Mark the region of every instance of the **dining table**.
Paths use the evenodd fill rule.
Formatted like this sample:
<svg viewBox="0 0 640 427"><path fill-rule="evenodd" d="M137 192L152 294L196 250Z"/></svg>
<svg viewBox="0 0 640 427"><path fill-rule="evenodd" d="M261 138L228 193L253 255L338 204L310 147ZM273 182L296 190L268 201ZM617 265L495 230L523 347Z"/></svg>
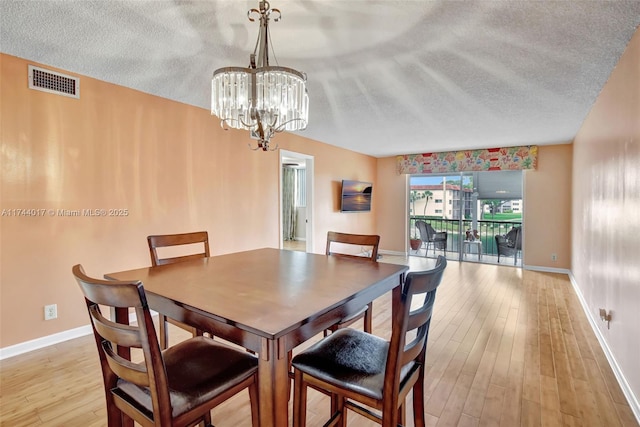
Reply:
<svg viewBox="0 0 640 427"><path fill-rule="evenodd" d="M262 248L172 264L141 268L105 274L105 278L115 280L141 280L151 309L257 353L258 362L260 426L288 427L288 405L290 381L288 352L339 321L348 313L401 286L404 275L410 268L406 265L371 261L271 248Z"/></svg>

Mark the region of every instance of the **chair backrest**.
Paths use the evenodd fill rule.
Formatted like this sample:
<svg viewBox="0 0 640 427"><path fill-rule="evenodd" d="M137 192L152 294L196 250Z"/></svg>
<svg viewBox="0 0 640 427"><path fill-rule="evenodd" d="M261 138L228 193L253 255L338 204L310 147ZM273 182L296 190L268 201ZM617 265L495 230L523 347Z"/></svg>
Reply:
<svg viewBox="0 0 640 427"><path fill-rule="evenodd" d="M522 248L522 233L523 231L521 226L513 228L517 229L517 233L515 241L515 248L519 250L523 249Z"/></svg>
<svg viewBox="0 0 640 427"><path fill-rule="evenodd" d="M424 221L420 220L415 221L415 226L419 229L420 237L423 242L432 242L435 234L436 233L432 226Z"/></svg>
<svg viewBox="0 0 640 427"><path fill-rule="evenodd" d="M150 254L153 266L168 264L202 258L208 258L210 255L209 248L208 233L205 231L178 234L156 235L152 235L147 237ZM197 253L172 257L160 258L158 254L157 248L168 247L183 245L197 244L201 242L204 246L203 251Z"/></svg>
<svg viewBox="0 0 640 427"><path fill-rule="evenodd" d="M171 425L172 410L167 380L163 361L142 283L138 281L125 282L94 279L86 275L81 265L77 265L71 270L84 295L98 350L103 376L107 402L111 401L111 390L115 388L120 379L149 389L153 408L153 418L157 425ZM99 305L124 311L127 314L130 308L135 310L137 325L130 325L109 320L102 315ZM144 364L131 363L126 356L131 348L142 349Z"/></svg>
<svg viewBox="0 0 640 427"><path fill-rule="evenodd" d="M522 248L522 227L513 227L510 231L506 233L504 237L509 241L509 246L519 250L523 249Z"/></svg>
<svg viewBox="0 0 640 427"><path fill-rule="evenodd" d="M332 255L346 257L359 258L357 259L367 258L373 261L377 261L380 236L378 235L366 235L342 233L329 231L327 235L326 252L327 255ZM334 243L338 244L342 244L371 247L368 258L352 253L345 253L337 252L332 249Z"/></svg>
<svg viewBox="0 0 640 427"><path fill-rule="evenodd" d="M406 276L400 297L393 300L393 311L392 332L386 364L384 400L391 400L389 408L397 408L398 399L404 399L404 396L398 394L400 384L401 370L409 364L409 368L415 372L409 375L418 375L420 364L424 367L426 355L426 347L436 291L441 282L442 276L447 264L446 258L440 254L437 259L435 267L431 270L419 272L409 272ZM395 389L389 390L388 385L393 385ZM420 302L419 307L414 297Z"/></svg>

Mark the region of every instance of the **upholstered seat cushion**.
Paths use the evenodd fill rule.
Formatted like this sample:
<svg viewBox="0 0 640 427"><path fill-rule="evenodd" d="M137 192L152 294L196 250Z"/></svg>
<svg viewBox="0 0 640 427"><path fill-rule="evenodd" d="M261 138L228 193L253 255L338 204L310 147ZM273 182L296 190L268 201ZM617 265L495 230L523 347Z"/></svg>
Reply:
<svg viewBox="0 0 640 427"><path fill-rule="evenodd" d="M389 343L378 337L356 329L346 328L335 332L293 358L292 363L295 368L301 371L328 383L380 400L382 399L385 368ZM413 362L402 369L402 378L412 371L414 367Z"/></svg>
<svg viewBox="0 0 640 427"><path fill-rule="evenodd" d="M169 386L172 405L172 415L176 417L201 404L210 400L233 384L237 384L254 374L257 369L258 361L254 355L217 342L210 338L202 337L195 337L169 348L163 352ZM120 379L113 393L124 398L129 401L134 400L150 416L152 412L150 390Z"/></svg>

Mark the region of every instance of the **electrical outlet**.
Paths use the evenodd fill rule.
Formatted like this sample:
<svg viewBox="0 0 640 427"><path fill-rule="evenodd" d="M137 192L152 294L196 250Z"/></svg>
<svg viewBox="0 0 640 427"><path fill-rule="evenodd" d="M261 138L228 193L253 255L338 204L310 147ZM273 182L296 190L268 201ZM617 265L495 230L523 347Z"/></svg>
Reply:
<svg viewBox="0 0 640 427"><path fill-rule="evenodd" d="M57 317L57 305L55 304L50 304L52 305L48 305L44 306L44 318L45 320L49 320L56 319Z"/></svg>
<svg viewBox="0 0 640 427"><path fill-rule="evenodd" d="M557 262L557 255L556 253L552 253L551 256L551 260L555 262L556 260Z"/></svg>

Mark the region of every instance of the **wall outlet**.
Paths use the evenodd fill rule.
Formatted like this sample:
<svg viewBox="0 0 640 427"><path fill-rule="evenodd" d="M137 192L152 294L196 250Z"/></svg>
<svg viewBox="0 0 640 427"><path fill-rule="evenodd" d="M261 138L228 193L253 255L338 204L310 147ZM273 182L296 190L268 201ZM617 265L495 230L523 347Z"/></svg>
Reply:
<svg viewBox="0 0 640 427"><path fill-rule="evenodd" d="M556 260L557 262L557 255L556 253L552 253L551 256L551 260L555 262Z"/></svg>
<svg viewBox="0 0 640 427"><path fill-rule="evenodd" d="M52 305L48 305L44 306L44 318L45 320L49 320L56 319L57 317L57 305L55 304L50 304Z"/></svg>

